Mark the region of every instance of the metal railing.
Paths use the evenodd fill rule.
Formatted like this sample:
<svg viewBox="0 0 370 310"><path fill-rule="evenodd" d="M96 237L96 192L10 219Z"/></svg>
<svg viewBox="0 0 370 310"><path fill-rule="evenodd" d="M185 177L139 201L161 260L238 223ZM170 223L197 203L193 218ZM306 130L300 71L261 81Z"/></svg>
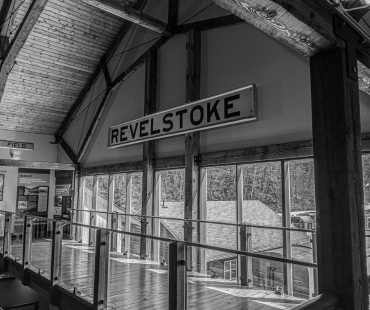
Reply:
<svg viewBox="0 0 370 310"><path fill-rule="evenodd" d="M168 244L168 288L167 297L169 309L187 309L186 290L187 292L187 261L192 248L195 248L203 251L207 250L216 251L233 255L233 256L257 259L278 263L302 266L316 269L317 265L313 263L290 259L282 257L275 257L263 254L248 251L236 250L198 243L185 241L181 241L150 235L145 235L132 232L127 232L109 228L103 228L82 224L43 218L36 216L30 216L2 211L0 211L0 217L4 218L3 226L4 228L2 251L3 258L14 260L12 253L12 223L15 216L23 218L22 259L17 262L24 268L32 268L32 259L31 255L33 245L32 238L33 219L37 219L47 221L49 229L48 240L51 243L46 245L51 247L50 264L50 273L47 277L50 285L50 291L54 286L62 284L62 269L63 227L68 225L80 228L95 229L95 244L92 251L94 255L95 264L93 270L94 277L93 288L93 298L92 303L94 309L105 309L108 304L108 293L107 270L105 266L109 265L110 253L110 244L113 234L120 234L126 236L143 238L150 241L156 241ZM175 218L165 218L149 216L139 216L146 218L169 220L177 220L209 224L230 225L240 227L245 227L287 230L303 232L314 232L310 230L304 230L292 228L262 226L258 225L224 223L219 222L192 220L186 220ZM128 214L121 214L127 216L133 216ZM247 240L247 236L244 236L244 240ZM244 229L245 234L248 230Z"/></svg>

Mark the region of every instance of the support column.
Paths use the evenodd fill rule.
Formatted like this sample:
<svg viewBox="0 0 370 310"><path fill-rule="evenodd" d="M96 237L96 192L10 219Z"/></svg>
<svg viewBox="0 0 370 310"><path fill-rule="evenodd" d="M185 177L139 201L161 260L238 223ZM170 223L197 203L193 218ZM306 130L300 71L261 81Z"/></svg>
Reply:
<svg viewBox="0 0 370 310"><path fill-rule="evenodd" d="M143 161L142 206L142 215L153 215L153 202L154 180L155 145L155 141L149 141L143 143ZM156 112L157 79L157 50L150 50L146 63L145 97L144 112L145 116ZM140 259L148 259L151 255L151 240L146 238L141 237L140 242ZM147 235L151 233L151 219L142 216L141 221L141 234Z"/></svg>
<svg viewBox="0 0 370 310"><path fill-rule="evenodd" d="M345 50L338 48L313 57L311 61L312 110L315 175L315 188L317 208L318 265L319 293L333 291L337 293L342 301L342 308L348 310L363 310L368 309L368 294L365 241L365 230L361 150L361 134L358 79L350 79L347 70L347 56Z"/></svg>
<svg viewBox="0 0 370 310"><path fill-rule="evenodd" d="M131 214L132 212L132 183L132 175L133 174L129 173L126 176L126 210L125 214ZM130 235L124 235L124 240L125 238L124 245L124 254L127 254L127 257L129 257L131 240ZM131 229L132 216L128 215L126 215L125 218L125 231L130 233Z"/></svg>
<svg viewBox="0 0 370 310"><path fill-rule="evenodd" d="M154 193L153 215L153 216L158 217L159 217L160 202L161 196L161 174L162 173L158 172L155 174ZM163 260L160 256L160 248L161 242L157 240L152 240L153 247L152 248L152 260L159 262ZM160 237L160 220L156 217L153 221L152 235L159 237Z"/></svg>
<svg viewBox="0 0 370 310"><path fill-rule="evenodd" d="M92 205L91 210L96 211L97 207L98 187L98 178L95 174L93 177L93 182ZM89 245L91 246L95 245L95 244L96 229L90 228L89 231ZM95 212L90 211L90 226L92 226L96 227L96 223L97 223L96 219L97 217L97 213Z"/></svg>
<svg viewBox="0 0 370 310"><path fill-rule="evenodd" d="M281 161L281 181L282 186L281 190L282 194L282 215L283 213L282 221L282 225L287 228L291 228L291 217L290 194L290 173L289 162ZM290 262L283 265L284 275L284 292L290 296L293 296L293 266ZM292 252L291 235L291 231L282 230L283 238L283 248L284 258L292 259Z"/></svg>
<svg viewBox="0 0 370 310"><path fill-rule="evenodd" d="M185 202L184 219L197 219L198 217L197 213L198 211L199 166L195 165L194 158L200 155L200 132L193 132L185 135ZM200 99L200 69L201 61L200 57L201 53L201 35L200 31L196 29L193 29L187 33L187 40L186 44L187 52L186 92L186 102L191 102ZM196 226L190 222L184 221L184 240L191 242L196 240L193 240L193 235L197 235ZM188 270L193 270L193 264L198 261L195 256L196 251L189 247L187 250L187 266Z"/></svg>

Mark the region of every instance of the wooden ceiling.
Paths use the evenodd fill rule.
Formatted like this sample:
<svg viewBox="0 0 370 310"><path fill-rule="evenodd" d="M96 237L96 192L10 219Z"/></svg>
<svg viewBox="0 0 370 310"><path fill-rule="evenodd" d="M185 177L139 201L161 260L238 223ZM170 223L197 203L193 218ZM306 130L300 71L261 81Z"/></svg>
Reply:
<svg viewBox="0 0 370 310"><path fill-rule="evenodd" d="M60 134L60 129L73 114L96 77L105 67L102 62L106 54L114 48L127 27L136 20L138 24L167 36L170 35L164 23L144 14L141 10L147 1L159 1L153 0L0 0L0 25L1 33L0 48L2 59L0 74L0 129L23 131L35 133L56 135ZM212 0L214 3L308 57L327 49L338 43L333 33L332 18L324 0ZM370 95L370 70L360 63L359 68L360 88Z"/></svg>
<svg viewBox="0 0 370 310"><path fill-rule="evenodd" d="M104 54L119 32L124 22L123 20L78 0L49 0L43 10L18 55L8 77L0 105L0 128L12 130L54 135L63 120L94 72ZM8 36L13 39L29 7L31 0L20 1L12 28L7 31Z"/></svg>

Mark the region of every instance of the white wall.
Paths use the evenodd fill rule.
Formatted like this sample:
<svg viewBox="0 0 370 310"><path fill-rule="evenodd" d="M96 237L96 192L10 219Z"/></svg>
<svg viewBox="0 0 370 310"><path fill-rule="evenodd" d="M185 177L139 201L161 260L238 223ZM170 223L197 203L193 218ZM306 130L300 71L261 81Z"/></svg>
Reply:
<svg viewBox="0 0 370 310"><path fill-rule="evenodd" d="M21 160L30 161L57 162L57 145L52 143L56 142L55 141L55 137L50 135L44 135L21 132L12 131L0 130L0 140L10 140L14 141L34 143L34 151L22 150L21 153ZM0 159L11 159L9 149L0 148Z"/></svg>
<svg viewBox="0 0 370 310"><path fill-rule="evenodd" d="M258 122L246 123L201 132L201 152L211 152L312 139L310 74L309 59L303 56L248 24L241 24L202 32L201 95L204 98L254 83L258 90L258 107L259 113ZM121 148L107 149L108 127L143 117L145 82L145 65L143 65L112 92L95 133L81 163L81 167L88 167L142 160L142 144ZM186 35L176 35L158 50L158 89L157 102L158 110L162 111L185 103L186 82ZM184 154L184 136L157 140L156 145L157 157L166 157ZM80 133L84 118L76 120L63 138L71 145L79 145ZM362 122L363 131L370 131L370 97L361 92ZM183 0L180 4L180 20L184 21L195 12L204 7L206 3L202 1L193 6ZM116 58L110 66L111 72L117 66L116 76L129 66L127 59L135 60L146 48L140 47L140 52L136 51L118 62ZM200 16L205 19L225 14L224 10L212 6ZM153 35L141 30L133 32L132 42L143 42L143 38L149 39ZM121 50L126 43L122 42Z"/></svg>

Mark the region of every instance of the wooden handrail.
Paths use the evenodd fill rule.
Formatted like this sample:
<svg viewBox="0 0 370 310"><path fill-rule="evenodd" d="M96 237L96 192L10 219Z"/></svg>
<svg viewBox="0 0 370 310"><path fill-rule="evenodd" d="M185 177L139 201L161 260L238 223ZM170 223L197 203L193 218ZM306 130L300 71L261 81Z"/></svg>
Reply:
<svg viewBox="0 0 370 310"><path fill-rule="evenodd" d="M326 292L311 299L299 305L292 308L290 309L293 310L341 310L340 306L339 305L340 299L338 295L332 292Z"/></svg>

